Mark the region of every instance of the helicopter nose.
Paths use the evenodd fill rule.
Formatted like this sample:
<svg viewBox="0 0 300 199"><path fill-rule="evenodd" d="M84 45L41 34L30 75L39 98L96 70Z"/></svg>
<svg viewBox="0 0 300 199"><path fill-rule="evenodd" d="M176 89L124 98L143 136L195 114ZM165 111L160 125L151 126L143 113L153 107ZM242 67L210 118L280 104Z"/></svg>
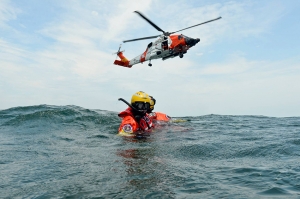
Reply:
<svg viewBox="0 0 300 199"><path fill-rule="evenodd" d="M190 46L191 47L197 44L200 40L198 37L197 39L186 37L188 38L184 38L186 39L186 44Z"/></svg>

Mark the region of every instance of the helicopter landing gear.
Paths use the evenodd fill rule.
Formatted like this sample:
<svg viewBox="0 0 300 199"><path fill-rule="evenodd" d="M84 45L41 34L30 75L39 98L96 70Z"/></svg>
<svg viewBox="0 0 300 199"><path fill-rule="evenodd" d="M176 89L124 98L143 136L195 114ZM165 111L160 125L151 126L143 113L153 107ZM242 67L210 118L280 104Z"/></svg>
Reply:
<svg viewBox="0 0 300 199"><path fill-rule="evenodd" d="M179 57L182 58L183 58L183 53L179 53Z"/></svg>
<svg viewBox="0 0 300 199"><path fill-rule="evenodd" d="M150 59L148 66L151 67L152 66L151 61Z"/></svg>

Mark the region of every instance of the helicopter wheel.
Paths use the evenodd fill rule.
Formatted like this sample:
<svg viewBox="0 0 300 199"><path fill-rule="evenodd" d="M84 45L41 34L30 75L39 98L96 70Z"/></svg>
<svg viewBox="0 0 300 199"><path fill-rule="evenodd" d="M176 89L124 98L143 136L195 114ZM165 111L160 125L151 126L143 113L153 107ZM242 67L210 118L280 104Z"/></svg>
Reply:
<svg viewBox="0 0 300 199"><path fill-rule="evenodd" d="M150 63L147 65L151 67L153 65Z"/></svg>
<svg viewBox="0 0 300 199"><path fill-rule="evenodd" d="M181 52L179 55L180 58L183 58L183 54Z"/></svg>

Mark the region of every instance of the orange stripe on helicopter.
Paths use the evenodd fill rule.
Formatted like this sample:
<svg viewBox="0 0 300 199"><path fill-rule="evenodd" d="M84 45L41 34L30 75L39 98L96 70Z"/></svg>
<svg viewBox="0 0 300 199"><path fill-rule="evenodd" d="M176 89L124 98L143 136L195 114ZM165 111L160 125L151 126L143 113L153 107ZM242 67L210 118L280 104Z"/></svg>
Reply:
<svg viewBox="0 0 300 199"><path fill-rule="evenodd" d="M148 47L145 52L141 55L140 61L141 63L145 61L147 52L148 51Z"/></svg>

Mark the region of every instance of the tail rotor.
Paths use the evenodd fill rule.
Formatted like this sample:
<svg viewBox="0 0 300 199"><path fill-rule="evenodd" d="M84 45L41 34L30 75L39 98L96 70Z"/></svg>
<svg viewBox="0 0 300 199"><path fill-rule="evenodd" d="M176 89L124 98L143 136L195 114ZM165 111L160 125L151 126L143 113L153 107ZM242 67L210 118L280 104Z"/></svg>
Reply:
<svg viewBox="0 0 300 199"><path fill-rule="evenodd" d="M116 60L118 56L118 55L120 52L124 52L126 50L120 51L122 44L120 44L119 47L118 51L112 54L116 54Z"/></svg>
<svg viewBox="0 0 300 199"><path fill-rule="evenodd" d="M131 68L132 66L133 65L129 65L129 61L130 62L123 54L123 52L126 50L121 51L121 43L118 50L118 51L112 54L117 54L116 58L114 62L115 65L119 65L125 67ZM118 56L121 60L117 60Z"/></svg>

